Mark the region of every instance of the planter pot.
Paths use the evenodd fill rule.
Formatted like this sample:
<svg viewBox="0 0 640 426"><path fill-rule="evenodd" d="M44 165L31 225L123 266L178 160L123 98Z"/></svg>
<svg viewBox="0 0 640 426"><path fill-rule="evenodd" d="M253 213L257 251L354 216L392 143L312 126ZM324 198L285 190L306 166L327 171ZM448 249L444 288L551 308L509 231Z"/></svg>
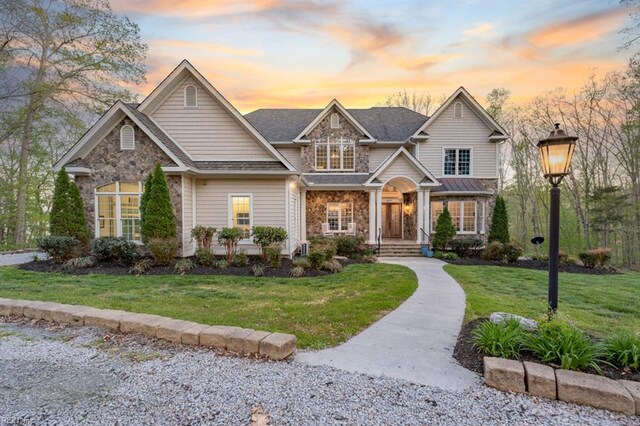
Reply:
<svg viewBox="0 0 640 426"><path fill-rule="evenodd" d="M421 249L421 253L425 256L430 258L433 257L434 253L435 252L431 251L428 247L422 247Z"/></svg>

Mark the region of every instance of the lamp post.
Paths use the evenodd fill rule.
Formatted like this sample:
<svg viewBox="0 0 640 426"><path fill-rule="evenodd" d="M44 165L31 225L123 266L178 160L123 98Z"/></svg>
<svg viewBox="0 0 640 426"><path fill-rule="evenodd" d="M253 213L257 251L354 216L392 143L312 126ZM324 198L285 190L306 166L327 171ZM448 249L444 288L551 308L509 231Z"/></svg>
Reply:
<svg viewBox="0 0 640 426"><path fill-rule="evenodd" d="M552 185L550 195L549 254L548 301L548 308L550 317L557 313L558 297L558 278L559 244L560 198L560 190L559 185L564 176L568 175L575 147L577 136L570 136L556 123L548 138L539 141L537 145L540 152L543 175Z"/></svg>

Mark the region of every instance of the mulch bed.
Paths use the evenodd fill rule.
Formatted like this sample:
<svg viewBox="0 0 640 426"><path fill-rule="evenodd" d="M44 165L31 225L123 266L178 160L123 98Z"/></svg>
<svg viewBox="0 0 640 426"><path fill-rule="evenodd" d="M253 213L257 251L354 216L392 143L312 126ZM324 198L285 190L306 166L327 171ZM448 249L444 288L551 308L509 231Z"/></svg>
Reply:
<svg viewBox="0 0 640 426"><path fill-rule="evenodd" d="M249 264L245 267L230 266L224 269L216 269L212 267L205 267L198 264L194 258L190 258L196 266L183 275L221 275L244 276L253 276L251 269L254 264L261 264L264 268L264 277L289 277L290 270L293 267L292 260L288 258L282 258L282 268L272 268L268 266L257 256L249 256ZM108 262L99 262L97 266L91 268L69 269L63 269L61 264L48 260L31 262L18 266L23 270L37 272L53 272L74 275L102 274L109 275L130 275L129 266L122 266L116 263ZM173 266L155 266L143 275L181 275L174 270ZM303 277L311 277L329 275L331 272L306 268ZM355 263L361 263L357 260L349 259L339 259L340 263L344 266Z"/></svg>
<svg viewBox="0 0 640 426"><path fill-rule="evenodd" d="M479 318L462 325L454 351L454 357L463 367L480 374L483 374L483 359L486 355L477 350L473 345L473 330L482 323L489 320L486 318ZM624 379L625 380L640 381L640 372L627 371L616 368L612 366L602 365L604 376L616 380ZM525 353L522 357L522 361L528 361L545 364L531 354ZM559 368L559 365L547 364L555 368ZM598 374L596 371L586 371L587 373Z"/></svg>
<svg viewBox="0 0 640 426"><path fill-rule="evenodd" d="M520 260L516 263L507 263L499 261L493 261L481 259L480 257L459 257L458 259L452 260L443 260L448 263L458 265L481 266L485 265L492 266L496 266L516 268L521 268L548 271L548 261L530 259L526 260ZM620 272L615 269L593 268L585 268L584 266L559 263L559 272L587 274L602 275L606 275L619 274Z"/></svg>

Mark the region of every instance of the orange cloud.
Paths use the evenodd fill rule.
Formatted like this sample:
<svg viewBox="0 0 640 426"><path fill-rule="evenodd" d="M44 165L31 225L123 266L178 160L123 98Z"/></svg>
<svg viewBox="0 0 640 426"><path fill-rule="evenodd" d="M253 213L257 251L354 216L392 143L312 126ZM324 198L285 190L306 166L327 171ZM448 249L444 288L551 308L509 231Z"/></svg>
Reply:
<svg viewBox="0 0 640 426"><path fill-rule="evenodd" d="M463 37L466 39L474 38L487 35L492 32L495 27L492 23L480 23L471 28L463 31Z"/></svg>
<svg viewBox="0 0 640 426"><path fill-rule="evenodd" d="M181 0L177 2L174 0L111 0L112 8L119 10L119 11L141 13L146 14L150 12L162 14L169 14L173 16L189 17L218 16L258 12L275 7L281 4L281 0L235 0L231 1L225 0Z"/></svg>
<svg viewBox="0 0 640 426"><path fill-rule="evenodd" d="M254 49L237 49L232 47L209 42L198 42L179 40L167 40L158 39L154 40L150 40L149 43L153 48L170 50L179 48L181 53L186 56L185 51L213 53L218 53L235 56L260 56L261 52Z"/></svg>

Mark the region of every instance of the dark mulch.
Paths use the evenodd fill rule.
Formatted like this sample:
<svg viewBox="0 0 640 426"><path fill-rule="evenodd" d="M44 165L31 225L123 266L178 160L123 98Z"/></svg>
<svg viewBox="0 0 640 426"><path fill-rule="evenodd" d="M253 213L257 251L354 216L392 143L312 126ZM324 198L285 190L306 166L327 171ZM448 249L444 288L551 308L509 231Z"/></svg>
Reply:
<svg viewBox="0 0 640 426"><path fill-rule="evenodd" d="M282 268L272 268L268 266L257 256L249 256L249 264L245 267L230 266L224 269L217 269L210 267L205 267L198 264L194 258L190 258L196 266L184 275L221 275L244 276L253 276L251 269L254 264L261 264L264 268L264 277L288 277L292 266L292 259L282 258ZM110 275L129 275L130 266L124 266L111 262L99 262L97 266L92 268L70 269L67 270L63 269L61 264L48 260L31 262L19 266L19 268L27 271L40 272L54 272L75 275L101 274ZM154 266L144 275L179 275L172 266ZM331 272L309 268L305 268L304 277L322 276L331 274ZM340 263L344 266L355 263L359 263L359 260L347 259L340 259Z"/></svg>
<svg viewBox="0 0 640 426"><path fill-rule="evenodd" d="M486 355L477 350L473 345L473 330L482 323L489 320L486 318L478 318L463 325L459 334L454 351L454 357L463 367L483 375L483 359ZM640 381L640 372L629 371L606 365L602 365L603 374L607 377L615 380L626 379L624 380ZM521 359L524 361L530 361L544 364L532 354L526 352ZM559 365L547 364L555 368L559 368ZM586 373L599 374L595 371L591 370Z"/></svg>
<svg viewBox="0 0 640 426"><path fill-rule="evenodd" d="M516 263L507 263L499 261L493 261L481 259L480 257L459 257L458 259L452 260L444 260L448 263L458 265L482 266L483 265L522 268L548 271L548 262L541 260L520 260ZM586 268L583 266L560 263L559 268L560 273L561 272L587 274L604 275L619 274L620 272L615 269L591 268Z"/></svg>

